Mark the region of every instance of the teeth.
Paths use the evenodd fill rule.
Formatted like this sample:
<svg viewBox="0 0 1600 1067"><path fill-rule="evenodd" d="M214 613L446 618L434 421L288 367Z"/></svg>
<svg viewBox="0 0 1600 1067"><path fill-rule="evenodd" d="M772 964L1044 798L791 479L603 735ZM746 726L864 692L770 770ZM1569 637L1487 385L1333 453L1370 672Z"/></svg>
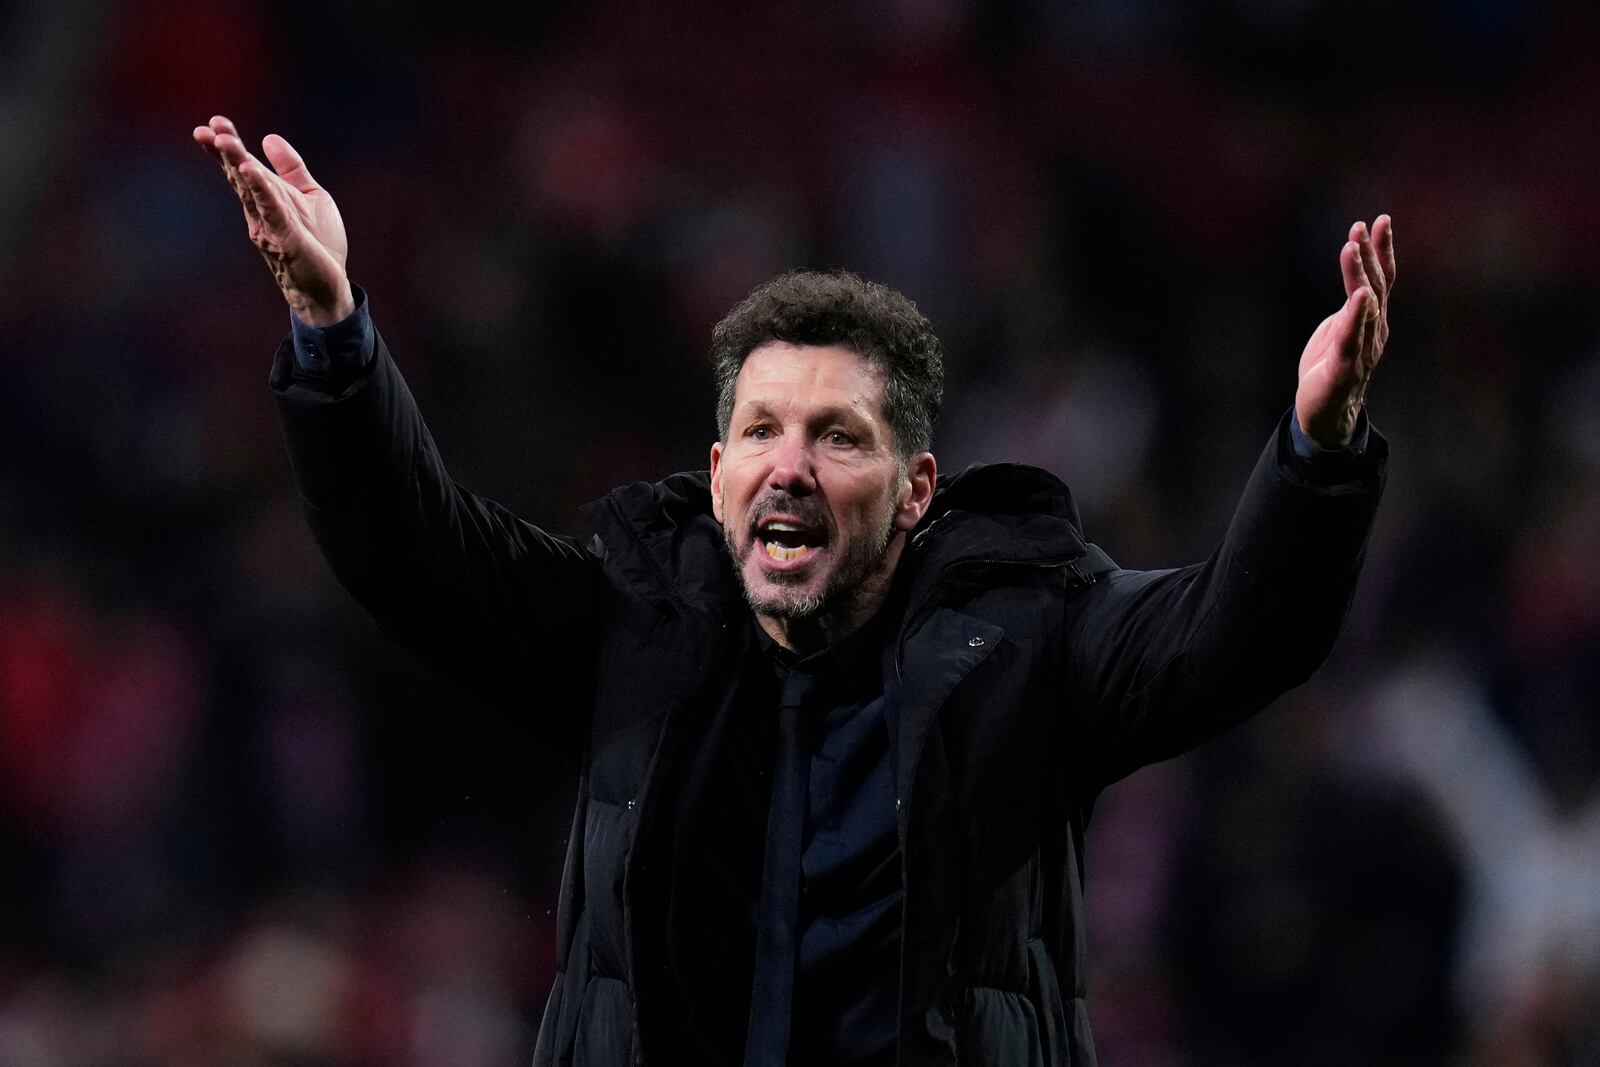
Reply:
<svg viewBox="0 0 1600 1067"><path fill-rule="evenodd" d="M770 523L766 525L765 529L783 532L801 532L804 528L788 523L779 521Z"/></svg>
<svg viewBox="0 0 1600 1067"><path fill-rule="evenodd" d="M770 541L763 544L769 557L783 561L794 560L813 550L808 546L786 547Z"/></svg>

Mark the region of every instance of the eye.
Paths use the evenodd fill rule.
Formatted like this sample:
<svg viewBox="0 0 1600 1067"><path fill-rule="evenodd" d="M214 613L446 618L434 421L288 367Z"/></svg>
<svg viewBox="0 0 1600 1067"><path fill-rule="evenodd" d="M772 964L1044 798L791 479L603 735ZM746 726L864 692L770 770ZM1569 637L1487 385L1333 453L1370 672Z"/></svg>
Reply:
<svg viewBox="0 0 1600 1067"><path fill-rule="evenodd" d="M757 441L766 441L772 438L773 432L771 427L763 424L758 424L747 429L746 436Z"/></svg>
<svg viewBox="0 0 1600 1067"><path fill-rule="evenodd" d="M855 444L855 438L845 431L836 429L828 432L823 437L829 444L841 447L848 447Z"/></svg>

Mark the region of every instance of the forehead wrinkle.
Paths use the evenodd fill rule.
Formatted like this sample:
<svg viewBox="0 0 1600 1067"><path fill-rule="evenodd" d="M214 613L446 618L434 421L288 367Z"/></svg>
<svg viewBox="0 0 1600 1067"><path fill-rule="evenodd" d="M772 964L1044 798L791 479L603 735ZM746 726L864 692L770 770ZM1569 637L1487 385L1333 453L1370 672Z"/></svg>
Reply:
<svg viewBox="0 0 1600 1067"><path fill-rule="evenodd" d="M808 420L843 412L874 425L884 422L882 404L887 378L876 364L850 350L834 346L795 346L775 341L752 352L741 369L744 388L735 391L751 394L737 404L735 411L744 418L761 412L777 417L785 413L778 408L793 410L802 406L800 399L808 391L821 391L828 397L820 402L820 408L807 411ZM755 358L764 353L771 353L769 358Z"/></svg>

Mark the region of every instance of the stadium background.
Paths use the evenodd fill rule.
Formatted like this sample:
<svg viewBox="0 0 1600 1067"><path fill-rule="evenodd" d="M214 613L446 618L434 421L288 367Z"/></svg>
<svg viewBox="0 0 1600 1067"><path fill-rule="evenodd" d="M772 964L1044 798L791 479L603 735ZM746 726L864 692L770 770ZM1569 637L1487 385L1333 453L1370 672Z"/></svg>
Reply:
<svg viewBox="0 0 1600 1067"><path fill-rule="evenodd" d="M233 116L250 143L284 132L341 204L360 281L459 481L556 530L576 532L575 506L618 483L702 465L712 434L708 326L754 283L791 266L846 266L904 289L930 314L949 347L948 411L935 444L945 470L996 457L1042 463L1071 482L1091 535L1127 567L1176 565L1207 553L1263 440L1292 398L1300 346L1341 297L1335 257L1351 220L1394 214L1400 265L1391 343L1370 398L1394 451L1390 487L1346 634L1318 678L1224 741L1108 790L1090 833L1091 1008L1106 1067L1312 1064L1578 1065L1600 1063L1600 579L1600 20L1582 6L1524 0L893 2L860 5L564 4L511 13L470 3L73 2L0 6L0 1063L11 1065L509 1065L526 1063L551 968L551 907L573 784L559 765L396 653L332 582L300 522L264 379L286 316L219 175L188 134L215 111Z"/></svg>

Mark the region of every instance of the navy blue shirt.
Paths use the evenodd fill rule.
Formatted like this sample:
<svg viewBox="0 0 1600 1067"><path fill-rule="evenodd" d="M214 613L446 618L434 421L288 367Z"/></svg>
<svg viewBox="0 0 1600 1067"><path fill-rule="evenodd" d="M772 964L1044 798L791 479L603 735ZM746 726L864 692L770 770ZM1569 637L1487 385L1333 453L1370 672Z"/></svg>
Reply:
<svg viewBox="0 0 1600 1067"><path fill-rule="evenodd" d="M898 632L901 597L893 594L871 621L836 644L801 659L777 645L757 626L758 636L776 674L802 668L823 682L818 706L804 709L822 724L810 763L807 817L802 839L801 878L791 1063L891 1067L894 1061L902 890L891 739L898 714L894 687L886 686L885 642Z"/></svg>

